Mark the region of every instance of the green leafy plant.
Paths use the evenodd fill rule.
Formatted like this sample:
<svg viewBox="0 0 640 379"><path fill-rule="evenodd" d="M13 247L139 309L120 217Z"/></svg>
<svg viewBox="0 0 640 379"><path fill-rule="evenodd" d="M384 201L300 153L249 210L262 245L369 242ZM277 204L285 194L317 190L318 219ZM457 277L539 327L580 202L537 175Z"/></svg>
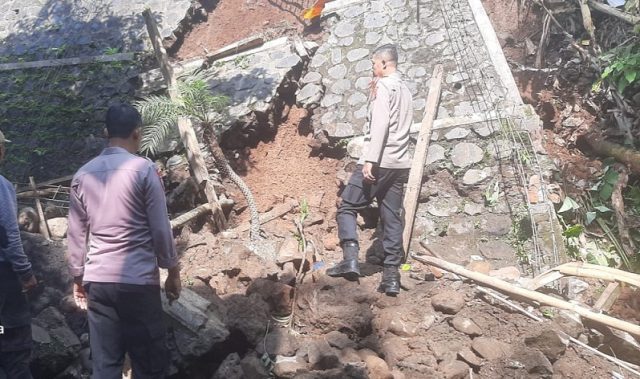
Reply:
<svg viewBox="0 0 640 379"><path fill-rule="evenodd" d="M607 65L600 77L594 84L592 89L595 91L599 90L603 81L608 80L622 93L631 86L637 84L640 80L640 43L631 44L619 47L600 57Z"/></svg>
<svg viewBox="0 0 640 379"><path fill-rule="evenodd" d="M210 91L202 73L194 73L180 78L177 88L181 99L178 103L165 96L152 95L134 104L142 116L143 126L141 145L141 152L155 155L166 139L176 127L179 117L189 117L208 124L213 124L229 101L226 96L215 96Z"/></svg>
<svg viewBox="0 0 640 379"><path fill-rule="evenodd" d="M491 207L495 206L498 202L501 193L499 183L497 180L487 186L483 194L485 201L486 205Z"/></svg>
<svg viewBox="0 0 640 379"><path fill-rule="evenodd" d="M111 47L104 49L104 54L107 55L114 55L119 53L119 48Z"/></svg>

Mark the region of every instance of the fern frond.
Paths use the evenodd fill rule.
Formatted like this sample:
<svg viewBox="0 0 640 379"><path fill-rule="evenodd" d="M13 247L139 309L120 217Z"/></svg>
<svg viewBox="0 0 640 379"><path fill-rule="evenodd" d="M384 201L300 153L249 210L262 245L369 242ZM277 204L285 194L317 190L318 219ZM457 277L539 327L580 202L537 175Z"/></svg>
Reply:
<svg viewBox="0 0 640 379"><path fill-rule="evenodd" d="M168 98L163 96L151 96L133 104L142 116L143 126L141 144L142 153L155 154L170 133L176 126L178 117L180 116L180 110L178 106Z"/></svg>

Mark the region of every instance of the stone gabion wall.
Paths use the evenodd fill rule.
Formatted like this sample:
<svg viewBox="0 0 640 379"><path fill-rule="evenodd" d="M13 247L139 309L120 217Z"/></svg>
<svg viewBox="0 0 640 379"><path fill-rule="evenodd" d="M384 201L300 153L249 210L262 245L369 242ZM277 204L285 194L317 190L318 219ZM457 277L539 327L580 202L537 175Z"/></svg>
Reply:
<svg viewBox="0 0 640 379"><path fill-rule="evenodd" d="M104 112L111 103L133 99L140 64L137 60L116 62L5 71L0 71L0 128L14 143L9 146L7 160L1 172L15 182L26 183L29 175L41 180L69 174L101 150L105 143L103 138ZM141 13L147 5L155 12L164 37L169 36L191 7L191 0L163 1L159 0L109 1L105 0L6 0L0 2L0 63L9 63L115 54L122 52L143 52L147 39L146 28Z"/></svg>

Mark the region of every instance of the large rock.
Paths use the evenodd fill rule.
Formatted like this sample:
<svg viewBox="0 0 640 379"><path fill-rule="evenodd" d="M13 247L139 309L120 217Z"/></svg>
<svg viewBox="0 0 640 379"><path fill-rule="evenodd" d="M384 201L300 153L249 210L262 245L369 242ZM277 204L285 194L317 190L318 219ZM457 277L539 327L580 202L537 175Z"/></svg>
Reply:
<svg viewBox="0 0 640 379"><path fill-rule="evenodd" d="M255 352L250 352L244 357L240 363L244 376L244 378L265 378L269 377L269 373L261 359L257 356Z"/></svg>
<svg viewBox="0 0 640 379"><path fill-rule="evenodd" d="M301 373L309 371L308 370L307 364L297 357L288 357L276 356L273 372L277 377L282 378L292 378Z"/></svg>
<svg viewBox="0 0 640 379"><path fill-rule="evenodd" d="M81 348L80 340L68 326L64 317L56 308L48 307L38 314L33 320L33 326L32 333L35 344L33 353L31 366L32 372L35 377L46 378L52 378L60 373L72 363L78 354Z"/></svg>
<svg viewBox="0 0 640 379"><path fill-rule="evenodd" d="M560 310L557 315L553 318L553 322L558 325L563 332L567 333L570 337L577 338L584 331L584 327L582 323L580 315L574 312L566 310Z"/></svg>
<svg viewBox="0 0 640 379"><path fill-rule="evenodd" d="M508 356L511 352L511 345L493 338L485 337L478 337L473 340L472 346L472 350L476 353L481 357L485 359L490 360L499 359Z"/></svg>
<svg viewBox="0 0 640 379"><path fill-rule="evenodd" d="M289 333L288 329L282 328L277 328L269 332L265 338L264 342L256 346L256 351L261 354L266 353L270 355L277 355L285 357L290 357L295 355L299 347L298 341L294 336Z"/></svg>
<svg viewBox="0 0 640 379"><path fill-rule="evenodd" d="M319 339L310 343L308 349L308 360L313 370L326 370L335 368L340 366L340 360L336 351L323 339Z"/></svg>
<svg viewBox="0 0 640 379"><path fill-rule="evenodd" d="M458 360L454 360L452 361L443 361L439 366L439 370L442 374L442 377L446 379L464 379L468 376L469 370L469 366L465 363Z"/></svg>
<svg viewBox="0 0 640 379"><path fill-rule="evenodd" d="M640 343L632 336L629 333L611 328L606 328L608 329L604 335L604 343L599 349L604 352L608 352L610 354L612 350L616 357L634 364L640 365Z"/></svg>
<svg viewBox="0 0 640 379"><path fill-rule="evenodd" d="M309 83L302 87L296 95L296 99L299 104L304 107L311 107L319 104L322 98L323 93L323 89L320 85L313 83Z"/></svg>
<svg viewBox="0 0 640 379"><path fill-rule="evenodd" d="M58 217L56 218L52 218L47 220L47 224L52 238L58 239L62 239L66 236L68 228L68 222L66 217Z"/></svg>
<svg viewBox="0 0 640 379"><path fill-rule="evenodd" d="M356 346L355 342L350 339L347 335L338 331L333 331L324 336L329 345L338 349L342 350L346 348L353 348Z"/></svg>
<svg viewBox="0 0 640 379"><path fill-rule="evenodd" d="M483 334L483 333L479 326L475 322L470 319L458 316L455 316L451 322L451 325L458 331L472 337L479 336Z"/></svg>
<svg viewBox="0 0 640 379"><path fill-rule="evenodd" d="M545 328L531 336L525 338L525 343L527 347L540 350L551 362L554 362L560 358L564 353L569 342L568 337L562 333L550 328Z"/></svg>
<svg viewBox="0 0 640 379"><path fill-rule="evenodd" d="M484 154L483 150L475 144L463 142L456 145L453 149L451 155L451 159L454 166L463 168L482 161Z"/></svg>
<svg viewBox="0 0 640 379"><path fill-rule="evenodd" d="M250 344L256 346L263 341L267 324L271 317L268 304L263 301L259 294L253 294L249 296L235 296L226 300L228 318L224 319L229 330L236 330L242 333Z"/></svg>
<svg viewBox="0 0 640 379"><path fill-rule="evenodd" d="M211 379L243 379L244 377L243 369L242 369L240 356L236 353L231 353L233 354L228 355L222 363Z"/></svg>
<svg viewBox="0 0 640 379"><path fill-rule="evenodd" d="M458 358L463 361L470 365L471 367L478 368L482 366L483 364L483 360L476 355L470 348L464 348L458 352Z"/></svg>
<svg viewBox="0 0 640 379"><path fill-rule="evenodd" d="M386 362L382 359L376 356L370 355L365 357L364 361L366 365L368 374L370 379L393 379L393 376Z"/></svg>
<svg viewBox="0 0 640 379"><path fill-rule="evenodd" d="M539 377L548 377L553 374L553 366L544 354L540 351L536 349L522 349L517 351L511 356L511 360L518 362L523 366L524 366L528 373L539 375Z"/></svg>
<svg viewBox="0 0 640 379"><path fill-rule="evenodd" d="M279 315L288 315L291 311L291 305L293 298L293 287L283 283L262 278L258 278L253 281L247 290L247 296L254 294L259 294L264 301L268 304L272 313Z"/></svg>
<svg viewBox="0 0 640 379"><path fill-rule="evenodd" d="M464 307L465 303L464 297L458 292L449 290L446 290L432 297L431 302L434 309L443 313L450 314L456 314Z"/></svg>

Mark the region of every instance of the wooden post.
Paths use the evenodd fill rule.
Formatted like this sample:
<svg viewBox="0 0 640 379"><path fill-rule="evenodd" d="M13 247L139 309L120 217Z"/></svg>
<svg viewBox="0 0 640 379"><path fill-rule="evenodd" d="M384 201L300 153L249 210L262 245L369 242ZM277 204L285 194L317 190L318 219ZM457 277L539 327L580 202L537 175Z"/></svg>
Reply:
<svg viewBox="0 0 640 379"><path fill-rule="evenodd" d="M425 256L416 256L415 253L412 257L421 262L439 267L445 270L468 278L474 281L497 289L513 295L520 296L527 299L561 309L569 310L577 313L582 317L617 329L628 332L636 338L640 338L640 326L626 321L592 311L579 305L570 303L566 301L544 294L538 292L515 286L507 282L481 273L468 270L463 267L437 258Z"/></svg>
<svg viewBox="0 0 640 379"><path fill-rule="evenodd" d="M621 292L621 285L617 282L609 283L609 284L592 308L596 311L602 311L607 312L615 302L618 298Z"/></svg>
<svg viewBox="0 0 640 379"><path fill-rule="evenodd" d="M213 221L217 229L222 232L226 227L226 220L213 185L209 177L208 171L198 143L196 135L190 120L185 117L179 117L178 122L179 134L187 152L187 158L194 176L201 189L203 189L211 208L213 216ZM152 44L163 75L168 87L168 94L173 101L179 101L180 97L177 88L177 81L172 68L169 62L167 54L162 44L162 40L156 23L149 8L143 10L143 15Z"/></svg>
<svg viewBox="0 0 640 379"><path fill-rule="evenodd" d="M35 200L36 205L36 209L38 213L40 220L39 226L40 232L46 239L51 240L47 222L40 200L37 197ZM34 178L30 176L29 179L30 185L33 191L37 191L36 184Z"/></svg>
<svg viewBox="0 0 640 379"><path fill-rule="evenodd" d="M442 65L436 65L433 72L429 89L426 106L414 153L412 166L410 170L409 177L404 198L405 220L405 224L403 234L403 245L405 257L405 261L407 260L415 215L422 182L422 178L433 124L437 111L441 90L441 85L443 74L443 70Z"/></svg>

